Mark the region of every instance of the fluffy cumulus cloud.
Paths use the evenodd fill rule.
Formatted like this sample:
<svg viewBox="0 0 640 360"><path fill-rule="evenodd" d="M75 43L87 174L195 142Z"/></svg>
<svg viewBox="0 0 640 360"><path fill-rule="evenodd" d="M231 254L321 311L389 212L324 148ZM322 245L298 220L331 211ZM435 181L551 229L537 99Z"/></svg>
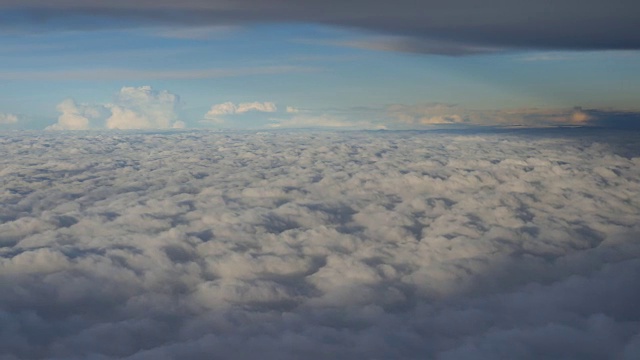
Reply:
<svg viewBox="0 0 640 360"><path fill-rule="evenodd" d="M272 113L277 111L277 106L272 102L254 102L240 103L236 104L232 102L226 102L219 104L213 105L209 111L205 114L204 118L210 121L220 123L224 122L224 116L242 114L252 112Z"/></svg>
<svg viewBox="0 0 640 360"><path fill-rule="evenodd" d="M227 102L214 105L211 108L204 116L204 120L217 125L232 126L234 125L226 121L230 116L243 114L251 112L257 112L271 114L271 117L258 122L258 126L269 128L340 128L363 129L377 129L384 128L386 126L369 121L349 119L343 114L337 114L321 113L308 110L301 110L292 106L286 106L284 110L274 115L278 110L276 104L269 102L256 102L240 103Z"/></svg>
<svg viewBox="0 0 640 360"><path fill-rule="evenodd" d="M175 127L184 127L183 123L178 121L176 112L176 108L180 101L178 96L167 91L157 91L148 86L143 86L139 87L123 87L118 94L114 103L107 106L111 111L111 115L106 121L106 127L110 129L165 129Z"/></svg>
<svg viewBox="0 0 640 360"><path fill-rule="evenodd" d="M177 109L180 103L179 96L165 90L161 91L154 90L149 85L139 87L124 87L117 93L113 102L106 104L78 104L72 99L65 100L57 106L57 110L61 113L56 124L47 127L48 130L81 130L105 128L110 129L157 129L180 128L186 127L183 121L178 120Z"/></svg>
<svg viewBox="0 0 640 360"><path fill-rule="evenodd" d="M428 0L351 0L347 6L343 0L239 0L235 1L171 0L115 0L107 2L99 0L67 0L63 2L52 2L48 0L2 0L0 8L18 16L4 16L0 29L14 30L20 28L40 30L110 26L148 26L167 25L200 28L210 26L228 26L275 22L315 23L362 29L387 36L352 44L354 46L386 50L452 55L466 55L508 49L555 49L570 50L593 49L640 49L640 24L637 20L640 6L636 0L561 0L556 2L520 0L485 0L480 7L475 0L452 0L448 1Z"/></svg>
<svg viewBox="0 0 640 360"><path fill-rule="evenodd" d="M4 113L0 113L0 125L7 124L14 124L18 122L18 116L13 114Z"/></svg>
<svg viewBox="0 0 640 360"><path fill-rule="evenodd" d="M67 99L57 105L57 109L60 113L57 123L47 127L47 130L86 130L96 126L95 121L101 117L101 106L96 106L85 104L78 104L72 99Z"/></svg>
<svg viewBox="0 0 640 360"><path fill-rule="evenodd" d="M412 105L396 104L388 106L386 110L389 116L395 123L410 126L463 124L470 125L511 125L533 127L556 126L570 125L577 126L633 127L640 128L640 115L636 112L623 112L610 110L584 109L580 107L553 109L527 108L517 109L483 110L468 109L455 104L437 103L413 104Z"/></svg>
<svg viewBox="0 0 640 360"><path fill-rule="evenodd" d="M640 241L640 139L637 133L610 133L592 129L542 129L534 131L466 132L367 131L359 132L303 131L58 134L23 134L0 137L0 268L0 356L4 359L328 359L607 359L632 360L640 358Z"/></svg>

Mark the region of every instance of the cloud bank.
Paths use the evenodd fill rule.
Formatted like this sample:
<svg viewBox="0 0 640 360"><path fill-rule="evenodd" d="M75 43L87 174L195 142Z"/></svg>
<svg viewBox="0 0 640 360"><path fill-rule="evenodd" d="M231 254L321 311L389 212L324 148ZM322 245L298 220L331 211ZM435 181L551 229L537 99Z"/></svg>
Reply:
<svg viewBox="0 0 640 360"><path fill-rule="evenodd" d="M640 116L638 112L595 109L584 109L580 107L552 109L530 108L513 109L479 110L468 109L455 104L438 103L411 104L395 104L387 106L386 111L390 119L397 123L412 127L435 125L497 125L501 126L510 125L533 127L556 126L595 126L619 128L640 128Z"/></svg>
<svg viewBox="0 0 640 360"><path fill-rule="evenodd" d="M0 125L13 124L17 123L18 121L18 116L13 114L4 113L0 113Z"/></svg>
<svg viewBox="0 0 640 360"><path fill-rule="evenodd" d="M585 50L616 49L640 49L640 24L637 20L640 6L636 0L604 0L516 1L486 0L480 5L473 0L429 1L398 0L393 2L384 0L354 0L346 4L342 1L290 0L271 1L243 0L230 2L193 0L176 1L172 0L117 0L108 2L97 0L69 0L62 2L53 2L46 0L1 0L0 6L3 15L0 27L8 31L19 29L81 29L128 25L132 27L165 25L178 26L231 26L255 23L313 23L361 29L394 37L399 41L378 40L361 46L403 51L452 55L461 55L495 51L499 49L513 50L524 49Z"/></svg>
<svg viewBox="0 0 640 360"><path fill-rule="evenodd" d="M640 287L636 278L640 270L640 160L638 133L550 129L526 132L324 132L221 132L58 134L47 133L0 136L0 220L0 357L7 359L255 359L352 359L356 358L449 359L637 359L640 355Z"/></svg>
<svg viewBox="0 0 640 360"><path fill-rule="evenodd" d="M80 130L99 129L103 128L128 130L133 129L157 129L184 128L186 124L178 119L177 110L180 103L180 97L166 90L160 91L155 90L148 86L124 87L117 93L113 102L106 104L78 104L72 99L67 99L58 105L57 109L61 113L56 124L49 126L46 130Z"/></svg>
<svg viewBox="0 0 640 360"><path fill-rule="evenodd" d="M414 129L427 128L433 125L549 127L560 126L574 126L634 129L640 129L640 112L609 109L589 109L580 107L566 108L526 108L485 110L469 109L456 104L438 103L394 104L381 108L328 109L317 111L286 106L281 111L276 104L268 101L257 102L226 102L213 105L203 116L203 121L220 126L282 128L318 128L387 129ZM72 99L66 99L56 107L60 114L57 122L46 130L132 129L160 129L183 128L187 125L180 119L179 112L181 103L179 96L166 90L155 90L150 86L130 87L124 86L115 96L113 102L101 104L78 103ZM229 118L246 116L252 113L261 113L264 119L256 120L254 116L251 123L229 123ZM9 114L0 119L8 124L18 117ZM264 114L271 114L268 119Z"/></svg>
<svg viewBox="0 0 640 360"><path fill-rule="evenodd" d="M217 124L224 124L227 117L231 115L241 115L250 112L273 113L278 111L278 107L273 102L250 102L235 104L229 101L220 104L212 105L210 110L204 115L204 120Z"/></svg>
<svg viewBox="0 0 640 360"><path fill-rule="evenodd" d="M235 115L244 114L250 112L272 113L277 111L277 106L272 102L249 102L236 104L232 102L227 102L213 105L209 111L204 115L204 119L211 122L221 124L225 122L225 117L229 115Z"/></svg>
<svg viewBox="0 0 640 360"><path fill-rule="evenodd" d="M179 128L184 127L184 123L179 121L176 112L176 108L180 101L178 96L167 91L155 91L149 86L143 86L139 87L123 87L117 96L114 104L107 105L111 112L111 116L106 121L106 127L109 129L156 129Z"/></svg>
<svg viewBox="0 0 640 360"><path fill-rule="evenodd" d="M85 104L78 104L72 99L67 99L57 105L57 109L60 113L57 123L53 124L45 129L49 130L86 130L96 127L95 122L102 116L102 107Z"/></svg>

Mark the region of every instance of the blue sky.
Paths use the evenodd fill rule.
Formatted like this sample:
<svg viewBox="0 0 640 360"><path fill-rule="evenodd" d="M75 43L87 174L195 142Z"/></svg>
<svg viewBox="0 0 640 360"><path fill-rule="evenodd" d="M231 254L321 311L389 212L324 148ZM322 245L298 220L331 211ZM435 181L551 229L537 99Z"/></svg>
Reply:
<svg viewBox="0 0 640 360"><path fill-rule="evenodd" d="M109 116L109 106L118 103L123 87L146 88L149 94L166 91L176 96L176 101L166 108L173 113L171 119L189 128L246 128L329 125L375 128L414 127L447 123L489 124L488 114L517 112L521 118L533 111L536 122L515 119L510 115L497 124L520 123L536 126L560 123L556 118L564 115L572 123L573 109L622 112L636 116L640 91L640 51L632 49L503 49L493 52L455 56L448 54L427 54L393 48L404 38L357 29L305 23L236 24L216 26L206 24L192 27L176 24L151 25L116 29L117 19L101 19L110 26L86 28L19 28L0 32L0 114L14 115L19 121L5 121L4 128L44 128L56 122L61 113L57 106L68 98L79 104L101 108L102 116ZM272 103L278 108L275 112L252 111L222 116L215 121L205 120L205 115L214 105L224 103ZM101 128L102 121L98 115L91 127ZM539 113L557 120L542 121ZM388 113L390 105L397 105L393 114ZM286 113L286 107L296 108L297 112ZM290 121L294 113L299 121Z"/></svg>

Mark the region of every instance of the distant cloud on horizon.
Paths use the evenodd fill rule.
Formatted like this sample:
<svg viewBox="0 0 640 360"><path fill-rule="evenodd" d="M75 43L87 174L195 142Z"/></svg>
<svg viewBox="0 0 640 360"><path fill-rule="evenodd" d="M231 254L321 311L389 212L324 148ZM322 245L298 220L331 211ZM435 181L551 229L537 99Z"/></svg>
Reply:
<svg viewBox="0 0 640 360"><path fill-rule="evenodd" d="M273 113L277 111L278 109L275 103L271 102L249 102L241 103L225 102L218 104L212 105L209 111L204 115L204 119L213 123L222 124L225 122L225 117L232 115L239 115L251 112Z"/></svg>
<svg viewBox="0 0 640 360"><path fill-rule="evenodd" d="M129 87L125 86L117 93L113 102L102 104L78 104L72 99L66 99L56 107L60 113L57 123L47 127L46 130L72 130L109 129L158 129L181 128L185 127L185 123L179 119L176 110L180 103L180 97L166 90L160 91L154 90L151 86Z"/></svg>
<svg viewBox="0 0 640 360"><path fill-rule="evenodd" d="M5 113L0 113L0 125L14 124L18 122L18 116L13 114Z"/></svg>
<svg viewBox="0 0 640 360"><path fill-rule="evenodd" d="M455 104L438 103L408 104L395 104L387 106L386 111L389 117L399 124L406 126L455 125L517 126L530 127L567 126L597 126L613 128L640 128L640 111L618 111L611 109L588 109L580 107L566 108L527 108L480 110L468 109Z"/></svg>
<svg viewBox="0 0 640 360"><path fill-rule="evenodd" d="M613 128L640 129L640 111L575 107L565 108L542 108L470 109L457 104L439 103L393 104L378 108L361 107L342 109L302 109L289 105L280 108L272 101L236 102L228 101L212 105L199 122L218 127L237 128L247 126L254 128L312 128L317 127L359 129L420 129L435 126L507 126L534 127L578 126ZM167 90L157 90L149 86L130 87L124 85L115 96L113 101L93 104L78 103L70 97L57 105L60 114L56 123L47 127L47 130L134 129L160 129L183 128L190 122L197 123L199 119L181 119L179 112L181 101L179 96ZM252 113L270 115L251 122L229 122L230 118L246 116ZM18 118L10 114L0 115L0 123L15 123Z"/></svg>

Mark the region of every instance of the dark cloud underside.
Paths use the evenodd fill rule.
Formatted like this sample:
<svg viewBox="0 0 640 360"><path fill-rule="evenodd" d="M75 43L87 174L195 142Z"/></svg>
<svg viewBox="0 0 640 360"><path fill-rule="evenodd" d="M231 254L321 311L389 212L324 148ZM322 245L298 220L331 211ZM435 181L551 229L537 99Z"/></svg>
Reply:
<svg viewBox="0 0 640 360"><path fill-rule="evenodd" d="M640 23L637 15L640 11L640 3L632 0L602 1L598 0L522 1L491 0L487 1L458 0L450 1L364 1L299 1L289 0L271 1L243 0L230 2L194 0L179 1L97 1L72 0L61 2L37 0L2 0L0 6L1 26L6 29L28 29L83 28L115 26L135 27L162 24L203 25L291 22L306 22L364 29L383 34L407 37L410 41L402 41L396 50L405 51L448 54L452 51L439 52L440 46L421 45L435 43L464 48L517 49L558 49L581 50L612 49L640 49ZM407 43L415 44L407 49Z"/></svg>

